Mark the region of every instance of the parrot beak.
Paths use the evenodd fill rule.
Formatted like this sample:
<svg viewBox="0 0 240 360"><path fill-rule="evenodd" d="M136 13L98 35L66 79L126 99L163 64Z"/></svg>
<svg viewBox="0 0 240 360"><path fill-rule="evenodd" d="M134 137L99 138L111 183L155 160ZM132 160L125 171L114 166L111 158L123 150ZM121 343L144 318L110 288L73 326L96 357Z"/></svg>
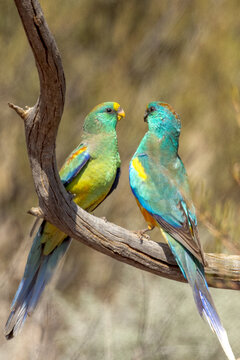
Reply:
<svg viewBox="0 0 240 360"><path fill-rule="evenodd" d="M125 118L125 114L124 110L120 107L119 108L117 111L117 120L119 121L123 118Z"/></svg>
<svg viewBox="0 0 240 360"><path fill-rule="evenodd" d="M144 118L144 122L149 122L147 120L148 114L147 110L146 112L145 110Z"/></svg>

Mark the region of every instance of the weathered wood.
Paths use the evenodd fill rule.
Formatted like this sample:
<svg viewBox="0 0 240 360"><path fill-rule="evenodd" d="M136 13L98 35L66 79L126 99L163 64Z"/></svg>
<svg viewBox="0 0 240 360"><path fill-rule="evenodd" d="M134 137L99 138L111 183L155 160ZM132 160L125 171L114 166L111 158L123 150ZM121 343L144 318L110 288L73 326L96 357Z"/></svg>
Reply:
<svg viewBox="0 0 240 360"><path fill-rule="evenodd" d="M55 153L55 141L64 106L65 90L65 79L60 56L54 39L48 27L39 4L37 0L15 0L25 31L34 55L39 76L40 84L40 96L34 107L24 110L14 105L9 105L24 119L27 148L36 191L39 199L40 211L30 209L35 216L43 212L44 218L75 239L105 254L123 262L163 277L178 281L185 282L171 252L166 244L141 239L135 234L125 229L89 214L78 207L71 200L60 181L57 171ZM205 254L209 265L206 269L208 284L213 287L232 289L240 289L240 257L215 254Z"/></svg>

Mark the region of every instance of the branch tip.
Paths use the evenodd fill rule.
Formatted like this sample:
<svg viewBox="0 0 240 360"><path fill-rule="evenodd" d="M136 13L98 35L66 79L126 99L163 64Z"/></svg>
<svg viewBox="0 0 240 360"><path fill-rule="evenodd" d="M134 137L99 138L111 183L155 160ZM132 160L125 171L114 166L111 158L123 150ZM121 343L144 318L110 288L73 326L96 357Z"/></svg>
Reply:
<svg viewBox="0 0 240 360"><path fill-rule="evenodd" d="M15 110L16 113L24 120L25 120L31 108L27 107L28 106L24 107L27 109L25 110L22 108L18 106L11 103L8 103L8 106L14 110Z"/></svg>
<svg viewBox="0 0 240 360"><path fill-rule="evenodd" d="M44 218L44 214L42 209L39 207L32 207L27 213L34 216L38 218Z"/></svg>

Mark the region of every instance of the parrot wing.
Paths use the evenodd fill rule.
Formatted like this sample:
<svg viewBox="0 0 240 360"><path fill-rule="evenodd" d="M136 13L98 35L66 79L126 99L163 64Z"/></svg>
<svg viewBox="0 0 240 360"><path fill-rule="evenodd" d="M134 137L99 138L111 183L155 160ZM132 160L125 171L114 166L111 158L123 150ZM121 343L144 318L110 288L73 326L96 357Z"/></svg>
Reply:
<svg viewBox="0 0 240 360"><path fill-rule="evenodd" d="M59 174L62 182L65 187L78 175L81 170L87 163L90 159L90 154L89 154L87 145L83 143L81 143L69 156L60 170Z"/></svg>
<svg viewBox="0 0 240 360"><path fill-rule="evenodd" d="M133 158L130 164L130 185L135 196L143 208L145 208L159 224L161 228L178 241L194 255L202 264L206 264L204 258L203 250L200 243L197 226L194 207L189 194L187 177L183 164L179 158L177 159L179 168L181 174L180 181L176 180L176 176L172 176L171 172L165 167L159 164L151 163L147 154L143 153Z"/></svg>

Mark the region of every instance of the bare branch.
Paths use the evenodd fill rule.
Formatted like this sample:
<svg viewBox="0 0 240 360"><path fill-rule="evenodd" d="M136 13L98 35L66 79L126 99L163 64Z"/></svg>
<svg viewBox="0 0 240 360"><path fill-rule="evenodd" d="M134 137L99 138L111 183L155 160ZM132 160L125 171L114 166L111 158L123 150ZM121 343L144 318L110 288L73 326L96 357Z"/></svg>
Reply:
<svg viewBox="0 0 240 360"><path fill-rule="evenodd" d="M11 103L8 103L9 107L16 111L17 114L23 119L25 119L26 118L28 113L28 109L26 110L25 110L18 106Z"/></svg>
<svg viewBox="0 0 240 360"><path fill-rule="evenodd" d="M28 214L35 216L38 218L44 218L44 215L42 209L39 207L32 207L28 212Z"/></svg>
<svg viewBox="0 0 240 360"><path fill-rule="evenodd" d="M54 39L49 30L41 9L37 0L15 0L25 31L34 55L39 76L40 84L40 96L34 107L26 111L11 105L24 120L27 148L36 190L39 200L40 207L46 219L55 225L61 230L75 239L103 253L123 262L166 278L184 282L185 281L167 245L140 238L135 234L114 224L105 221L87 213L80 208L72 201L62 185L57 171L55 155L55 142L59 123L63 112L65 92L65 80L60 56ZM240 289L240 257L211 254L206 255L209 266L206 270L209 285L217 288ZM39 216L33 208L32 214Z"/></svg>

